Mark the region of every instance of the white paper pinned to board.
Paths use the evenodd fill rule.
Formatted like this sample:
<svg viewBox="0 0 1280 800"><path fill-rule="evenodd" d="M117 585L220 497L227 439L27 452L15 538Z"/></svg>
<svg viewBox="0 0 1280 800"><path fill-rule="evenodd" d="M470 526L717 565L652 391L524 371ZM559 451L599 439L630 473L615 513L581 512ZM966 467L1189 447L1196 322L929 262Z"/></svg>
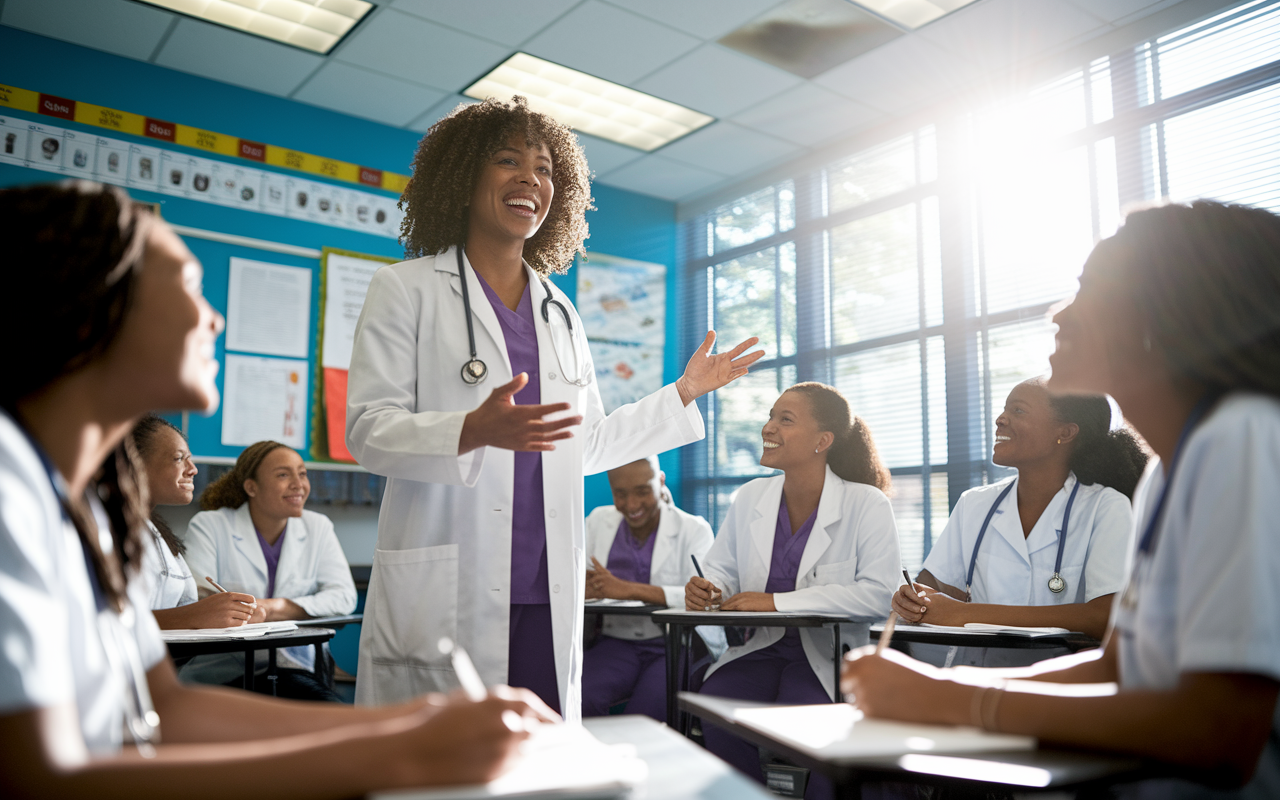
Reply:
<svg viewBox="0 0 1280 800"><path fill-rule="evenodd" d="M230 446L246 446L262 440L273 440L297 449L303 448L305 441L305 416L308 412L308 366L307 361L227 354L225 361L226 373L224 388L221 443Z"/></svg>
<svg viewBox="0 0 1280 800"><path fill-rule="evenodd" d="M227 307L227 350L248 352L306 359L308 353L312 273L310 269L273 264L234 257L230 259L230 271Z"/></svg>
<svg viewBox="0 0 1280 800"><path fill-rule="evenodd" d="M325 260L325 299L322 367L336 369L349 369L355 330L372 277L387 262L367 259L330 252Z"/></svg>

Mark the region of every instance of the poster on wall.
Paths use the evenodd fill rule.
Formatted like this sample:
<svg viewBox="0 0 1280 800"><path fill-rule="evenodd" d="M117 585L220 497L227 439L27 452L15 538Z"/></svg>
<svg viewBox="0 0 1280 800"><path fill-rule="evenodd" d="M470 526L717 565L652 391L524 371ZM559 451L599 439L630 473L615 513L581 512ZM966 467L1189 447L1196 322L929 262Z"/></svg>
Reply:
<svg viewBox="0 0 1280 800"><path fill-rule="evenodd" d="M300 450L305 444L305 414L308 383L308 366L305 360L268 358L228 353L225 358L225 370L221 443L230 446L246 446L262 440L273 440Z"/></svg>
<svg viewBox="0 0 1280 800"><path fill-rule="evenodd" d="M300 358L307 358L312 276L311 269L280 265L234 257L230 261L230 270L227 312L226 349Z"/></svg>
<svg viewBox="0 0 1280 800"><path fill-rule="evenodd" d="M606 413L640 399L662 387L665 339L666 265L592 253L587 262L578 265L578 290L576 303L590 346L600 393Z"/></svg>

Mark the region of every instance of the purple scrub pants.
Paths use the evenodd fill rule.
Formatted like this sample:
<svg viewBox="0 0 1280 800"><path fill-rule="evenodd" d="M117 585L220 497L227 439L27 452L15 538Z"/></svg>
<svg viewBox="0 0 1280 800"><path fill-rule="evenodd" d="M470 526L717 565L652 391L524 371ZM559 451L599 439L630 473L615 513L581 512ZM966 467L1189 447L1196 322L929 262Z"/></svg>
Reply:
<svg viewBox="0 0 1280 800"><path fill-rule="evenodd" d="M627 700L625 714L645 714L660 722L666 721L666 706L665 644L661 638L646 640L624 640L601 635L594 646L584 653L582 705L584 717L607 715L612 706Z"/></svg>
<svg viewBox="0 0 1280 800"><path fill-rule="evenodd" d="M508 673L508 684L513 687L527 688L535 693L553 710L561 712L558 681L555 661L551 606L547 604L511 604L510 611Z"/></svg>
<svg viewBox="0 0 1280 800"><path fill-rule="evenodd" d="M706 678L701 690L704 694L735 699L772 702L795 705L824 704L832 702L803 653L796 629L791 629L788 636L768 647L742 656L726 664ZM707 724L702 727L707 749L752 779L764 784L764 777L760 767L757 747L717 727ZM828 800L834 797L834 788L827 778L811 771L805 795L807 800Z"/></svg>

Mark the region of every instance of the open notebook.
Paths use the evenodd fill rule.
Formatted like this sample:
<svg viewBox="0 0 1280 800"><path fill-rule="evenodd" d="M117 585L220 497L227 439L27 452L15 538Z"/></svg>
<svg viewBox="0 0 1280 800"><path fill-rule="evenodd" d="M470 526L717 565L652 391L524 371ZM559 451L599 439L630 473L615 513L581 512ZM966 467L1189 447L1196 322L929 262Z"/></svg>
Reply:
<svg viewBox="0 0 1280 800"><path fill-rule="evenodd" d="M297 630L298 625L291 621L252 623L236 627L205 629L187 629L161 630L162 637L165 642L183 642L254 638Z"/></svg>
<svg viewBox="0 0 1280 800"><path fill-rule="evenodd" d="M486 798L570 798L574 800L590 800L622 797L645 782L648 775L648 765L635 755L634 747L626 745L605 745L580 725L563 723L538 726L525 746L526 751L509 772L485 785L424 789L398 790L370 795L370 800L482 800Z"/></svg>

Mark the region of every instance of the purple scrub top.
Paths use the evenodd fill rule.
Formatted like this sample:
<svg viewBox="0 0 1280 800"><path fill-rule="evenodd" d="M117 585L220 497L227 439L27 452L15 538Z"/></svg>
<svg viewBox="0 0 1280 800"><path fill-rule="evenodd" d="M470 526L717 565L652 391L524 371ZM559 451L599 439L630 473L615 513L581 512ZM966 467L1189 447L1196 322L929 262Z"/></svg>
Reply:
<svg viewBox="0 0 1280 800"><path fill-rule="evenodd" d="M514 489L512 515L511 604L550 604L543 489L543 472L541 452L518 452L514 454ZM513 402L524 405L540 403L540 365L531 296L531 285L527 285L515 311L509 310L478 272L477 277L497 317L504 335L505 344L513 376L525 371L529 379L525 387L513 397Z"/></svg>
<svg viewBox="0 0 1280 800"><path fill-rule="evenodd" d="M607 561L607 568L616 578L638 583L649 584L654 545L658 532L656 528L643 544L639 544L633 536L629 525L624 517L618 528Z"/></svg>
<svg viewBox="0 0 1280 800"><path fill-rule="evenodd" d="M255 532L267 565L268 580L266 597L271 598L275 596L274 590L279 560L287 533L287 529L276 541L274 545L269 544L255 527Z"/></svg>
<svg viewBox="0 0 1280 800"><path fill-rule="evenodd" d="M793 535L785 494L781 499L775 531L769 574L764 591L768 593L795 592L800 562L810 534L816 521L817 508ZM777 644L787 650L795 649L802 656L799 628L787 628L783 639Z"/></svg>

